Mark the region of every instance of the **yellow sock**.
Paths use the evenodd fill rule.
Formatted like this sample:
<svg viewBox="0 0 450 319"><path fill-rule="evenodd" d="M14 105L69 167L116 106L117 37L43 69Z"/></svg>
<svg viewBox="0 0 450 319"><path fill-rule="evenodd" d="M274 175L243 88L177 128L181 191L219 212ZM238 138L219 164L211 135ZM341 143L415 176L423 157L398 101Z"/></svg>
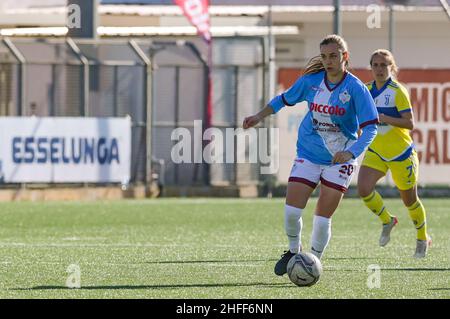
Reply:
<svg viewBox="0 0 450 319"><path fill-rule="evenodd" d="M366 206L374 213L379 217L383 224L387 224L390 223L392 217L388 211L385 207L381 196L377 191L373 191L371 194L366 197L362 198Z"/></svg>
<svg viewBox="0 0 450 319"><path fill-rule="evenodd" d="M408 207L409 213L410 216L417 230L417 239L420 240L427 240L427 233L426 216L426 212L424 207L421 201L418 199L414 204Z"/></svg>

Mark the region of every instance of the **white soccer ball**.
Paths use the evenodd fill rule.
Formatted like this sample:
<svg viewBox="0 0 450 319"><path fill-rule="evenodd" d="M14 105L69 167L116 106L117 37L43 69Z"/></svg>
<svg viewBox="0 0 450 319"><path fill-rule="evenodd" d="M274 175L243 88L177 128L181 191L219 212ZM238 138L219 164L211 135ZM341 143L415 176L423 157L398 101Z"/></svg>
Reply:
<svg viewBox="0 0 450 319"><path fill-rule="evenodd" d="M323 270L320 260L314 255L308 252L300 252L292 257L289 261L287 267L287 273L291 281L298 286L311 286L318 282Z"/></svg>

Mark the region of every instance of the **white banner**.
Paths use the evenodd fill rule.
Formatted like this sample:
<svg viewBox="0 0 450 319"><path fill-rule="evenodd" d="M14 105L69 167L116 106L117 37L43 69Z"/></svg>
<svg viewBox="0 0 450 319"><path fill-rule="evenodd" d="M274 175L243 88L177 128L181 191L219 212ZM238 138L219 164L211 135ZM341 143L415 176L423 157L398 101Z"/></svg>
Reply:
<svg viewBox="0 0 450 319"><path fill-rule="evenodd" d="M122 118L84 118L52 117L0 117L0 182L9 183L42 182L50 183L57 182L113 182L128 183L130 176L131 150L131 121L130 117Z"/></svg>

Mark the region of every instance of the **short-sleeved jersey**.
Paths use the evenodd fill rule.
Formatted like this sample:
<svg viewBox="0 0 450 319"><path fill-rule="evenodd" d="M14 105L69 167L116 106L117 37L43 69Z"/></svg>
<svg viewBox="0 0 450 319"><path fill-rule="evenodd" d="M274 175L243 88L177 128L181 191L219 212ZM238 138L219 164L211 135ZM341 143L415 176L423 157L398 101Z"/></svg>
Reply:
<svg viewBox="0 0 450 319"><path fill-rule="evenodd" d="M369 147L369 150L374 152L380 156L384 161L401 161L409 157L413 148L413 142L408 129L385 124L379 124L377 135ZM370 91L373 98L379 114L384 114L392 117L401 118L401 114L405 112L412 112L412 109L407 89L396 81L390 79L378 90L374 82L368 83L367 86Z"/></svg>
<svg viewBox="0 0 450 319"><path fill-rule="evenodd" d="M349 150L357 157L365 150L357 148L351 148L358 138L358 130L367 125L378 123L378 114L373 100L366 86L357 77L346 71L341 81L331 88L326 76L326 71L316 73L302 76L285 92L272 99L269 103L275 113L285 106L292 106L299 102L307 101L309 110L301 122L298 133L297 148L297 156L305 158L314 163L324 165L330 165L335 152Z"/></svg>

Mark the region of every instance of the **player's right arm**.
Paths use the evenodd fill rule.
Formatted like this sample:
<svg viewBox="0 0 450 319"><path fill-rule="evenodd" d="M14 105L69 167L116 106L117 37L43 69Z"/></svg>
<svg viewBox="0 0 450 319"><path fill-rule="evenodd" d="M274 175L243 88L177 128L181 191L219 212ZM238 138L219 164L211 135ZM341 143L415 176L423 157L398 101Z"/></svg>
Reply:
<svg viewBox="0 0 450 319"><path fill-rule="evenodd" d="M288 90L272 99L261 111L254 115L245 118L243 124L243 128L246 129L254 126L263 121L265 117L276 113L280 110L287 105L288 106L292 106L299 102L304 100L306 93L307 82L305 76L301 76Z"/></svg>
<svg viewBox="0 0 450 319"><path fill-rule="evenodd" d="M245 118L243 124L243 129L247 129L256 125L260 122L262 121L268 116L274 113L272 108L268 105L261 110L261 111L254 115Z"/></svg>
<svg viewBox="0 0 450 319"><path fill-rule="evenodd" d="M385 123L395 127L404 128L410 130L414 129L414 122L413 113L409 111L410 112L400 113L401 117L399 118L388 116L384 114L380 114L379 117L381 123Z"/></svg>

